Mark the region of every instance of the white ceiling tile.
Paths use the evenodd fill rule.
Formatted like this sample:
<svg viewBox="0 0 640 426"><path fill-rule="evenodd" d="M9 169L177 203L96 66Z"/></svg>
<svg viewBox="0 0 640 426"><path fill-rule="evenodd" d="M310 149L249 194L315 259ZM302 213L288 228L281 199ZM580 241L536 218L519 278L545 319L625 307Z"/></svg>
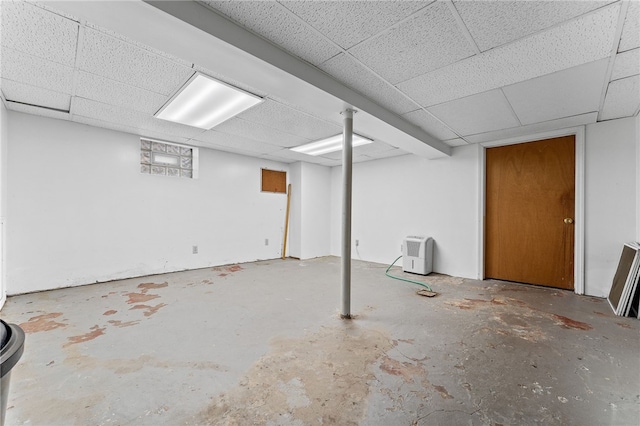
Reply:
<svg viewBox="0 0 640 426"><path fill-rule="evenodd" d="M341 161L337 160L325 159L321 157L316 157L315 165L316 164L322 165L328 167L332 167L337 166L341 164Z"/></svg>
<svg viewBox="0 0 640 426"><path fill-rule="evenodd" d="M146 118L143 125L144 129L172 135L190 138L195 137L203 132L203 129L198 128L164 120L156 118L150 115L145 115Z"/></svg>
<svg viewBox="0 0 640 426"><path fill-rule="evenodd" d="M87 21L86 27L117 39L124 42L138 47L142 49L163 57L173 62L175 62L188 68L190 68L194 65L190 62L178 57L139 42L121 34L99 26Z"/></svg>
<svg viewBox="0 0 640 426"><path fill-rule="evenodd" d="M342 128L337 125L315 117L282 104L267 98L264 102L253 107L237 116L238 118L270 127L277 130L312 140L316 140L331 136L341 132Z"/></svg>
<svg viewBox="0 0 640 426"><path fill-rule="evenodd" d="M26 2L19 2L5 1L2 5L2 45L46 60L69 66L73 66L75 62L79 25L78 23Z"/></svg>
<svg viewBox="0 0 640 426"><path fill-rule="evenodd" d="M7 101L6 104L7 109L14 111L52 118L66 120L70 120L70 114L65 112L44 108L18 103Z"/></svg>
<svg viewBox="0 0 640 426"><path fill-rule="evenodd" d="M331 75L344 84L352 88L377 103L398 114L402 114L416 109L418 105L410 100L403 94L394 87L377 76L348 54L340 54L319 65L319 68Z"/></svg>
<svg viewBox="0 0 640 426"><path fill-rule="evenodd" d="M519 82L608 57L610 55L616 30L620 5L614 4L562 25L506 45L493 49L438 70L422 75L397 86L423 106L429 106Z"/></svg>
<svg viewBox="0 0 640 426"><path fill-rule="evenodd" d="M47 11L61 16L67 19L80 23L80 19L74 15L64 12L60 9L55 7L51 7L51 5L55 6L56 0L51 1L47 0L43 1L27 0L7 0L10 1L25 1L43 9Z"/></svg>
<svg viewBox="0 0 640 426"><path fill-rule="evenodd" d="M246 156L258 158L263 158L263 154L259 152L255 151L248 151L235 147L231 146L219 145L211 143L194 140L190 140L189 143L191 145L213 150L236 154Z"/></svg>
<svg viewBox="0 0 640 426"><path fill-rule="evenodd" d="M82 124L90 125L90 126L108 129L122 132L163 141L178 143L183 144L187 144L190 139L151 131L145 129L128 126L91 118L75 115L72 121Z"/></svg>
<svg viewBox="0 0 640 426"><path fill-rule="evenodd" d="M275 155L266 154L259 157L266 160L279 162L291 164L292 163L299 161L299 160L289 158L285 158Z"/></svg>
<svg viewBox="0 0 640 426"><path fill-rule="evenodd" d="M194 70L134 45L86 27L79 57L78 67L82 70L137 87L165 95L171 95L185 83L193 75Z"/></svg>
<svg viewBox="0 0 640 426"><path fill-rule="evenodd" d="M360 44L349 50L356 58L394 85L401 82L461 60L474 54L474 50L460 30L456 21L449 7L444 2L436 2L414 17L387 31Z"/></svg>
<svg viewBox="0 0 640 426"><path fill-rule="evenodd" d="M75 121L75 116L80 116L113 123L135 128L143 128L144 123L148 115L119 107L75 96L72 100L71 112Z"/></svg>
<svg viewBox="0 0 640 426"><path fill-rule="evenodd" d="M78 97L72 99L71 113L75 116L82 116L140 129L162 133L169 135L190 138L197 136L204 131L201 129L192 127L159 119L147 114Z"/></svg>
<svg viewBox="0 0 640 426"><path fill-rule="evenodd" d="M279 1L286 7L343 48L347 49L360 42L391 26L431 3L431 1L314 1Z"/></svg>
<svg viewBox="0 0 640 426"><path fill-rule="evenodd" d="M636 1L630 1L623 27L620 43L618 47L618 52L622 52L628 50L640 47L640 2Z"/></svg>
<svg viewBox="0 0 640 426"><path fill-rule="evenodd" d="M41 88L28 85L21 83L8 80L2 78L1 85L1 90L6 100L65 111L69 112L71 95L60 93Z"/></svg>
<svg viewBox="0 0 640 426"><path fill-rule="evenodd" d="M455 0L454 4L468 29L481 51L487 50L518 39L545 29L603 6L612 1L471 1L461 1Z"/></svg>
<svg viewBox="0 0 640 426"><path fill-rule="evenodd" d="M338 151L336 151L324 154L318 157L320 157L332 160L342 160L342 150ZM358 148L354 148L352 155L352 158L355 158L356 154L356 149Z"/></svg>
<svg viewBox="0 0 640 426"><path fill-rule="evenodd" d="M287 9L279 3L271 1L203 1L203 3L225 15L242 26L301 58L315 65L319 64L340 52L338 48L301 22Z"/></svg>
<svg viewBox="0 0 640 426"><path fill-rule="evenodd" d="M2 47L2 77L11 80L38 87L46 88L60 93L71 94L73 85L73 68L10 49L6 47Z"/></svg>
<svg viewBox="0 0 640 426"><path fill-rule="evenodd" d="M605 80L609 59L596 61L533 79L503 88L506 97L523 125L577 115L598 110L602 91Z"/></svg>
<svg viewBox="0 0 640 426"><path fill-rule="evenodd" d="M629 50L622 53L618 53L615 57L614 67L611 76L611 80L616 80L622 78L628 77L633 75L640 74L640 47L635 49Z"/></svg>
<svg viewBox="0 0 640 426"><path fill-rule="evenodd" d="M360 163L373 160L373 157L371 157L367 155L354 155L353 160L352 158L352 163Z"/></svg>
<svg viewBox="0 0 640 426"><path fill-rule="evenodd" d="M359 146L353 149L352 162L354 163L371 160L373 154L365 154L358 151ZM342 161L342 151L336 151L331 153L325 154L321 156L317 156L317 158L321 158L332 161L338 161L341 165Z"/></svg>
<svg viewBox="0 0 640 426"><path fill-rule="evenodd" d="M370 155L396 149L398 149L385 143L380 141L374 141L372 143L355 147L353 149L355 153L360 154Z"/></svg>
<svg viewBox="0 0 640 426"><path fill-rule="evenodd" d="M582 114L577 116L569 117L518 127L479 134L467 136L465 140L470 143L479 143L490 142L518 137L538 134L543 132L554 131L561 129L570 128L596 122L597 116L597 112L590 112L592 113Z"/></svg>
<svg viewBox="0 0 640 426"><path fill-rule="evenodd" d="M508 103L501 90L491 91L456 100L452 101L429 108L430 112L441 120L446 123L460 135L468 135L519 126L519 122L515 117Z"/></svg>
<svg viewBox="0 0 640 426"><path fill-rule="evenodd" d="M216 131L240 136L246 138L275 145L282 147L290 147L300 145L304 143L310 142L310 140L274 129L270 127L257 123L251 122L237 118L232 118L215 127Z"/></svg>
<svg viewBox="0 0 640 426"><path fill-rule="evenodd" d="M282 150L282 147L271 145L266 143L244 138L239 136L220 132L213 130L209 130L200 134L194 138L195 140L208 143L216 146L232 148L256 154L267 154Z"/></svg>
<svg viewBox="0 0 640 426"><path fill-rule="evenodd" d="M442 141L445 143L450 146L454 147L459 146L463 146L468 145L468 142L461 138L456 138L454 139Z"/></svg>
<svg viewBox="0 0 640 426"><path fill-rule="evenodd" d="M320 156L327 159L336 160L341 160L342 158L342 150L338 151L327 153Z"/></svg>
<svg viewBox="0 0 640 426"><path fill-rule="evenodd" d="M228 76L224 76L211 70L194 63L193 68L194 70L232 86L236 87L260 97L265 98L270 94L259 89L248 85L242 82Z"/></svg>
<svg viewBox="0 0 640 426"><path fill-rule="evenodd" d="M131 109L153 115L168 101L169 96L149 91L85 72L79 71L77 75L76 90L76 96L120 107Z"/></svg>
<svg viewBox="0 0 640 426"><path fill-rule="evenodd" d="M406 155L410 155L410 153L400 149L391 149L393 150L389 150L377 153L367 154L374 159L378 159L395 157L400 156Z"/></svg>
<svg viewBox="0 0 640 426"><path fill-rule="evenodd" d="M312 155L312 157L302 161L309 163L320 165L328 167L332 167L337 161L338 165L340 162L336 160L331 160L316 156L314 158Z"/></svg>
<svg viewBox="0 0 640 426"><path fill-rule="evenodd" d="M289 149L282 149L282 150L267 154L274 157L296 161L302 161L316 163L317 159L321 159L320 157L312 156L293 151Z"/></svg>
<svg viewBox="0 0 640 426"><path fill-rule="evenodd" d="M433 115L421 109L402 115L406 120L420 127L425 131L437 139L442 140L457 138L458 135L437 119Z"/></svg>
<svg viewBox="0 0 640 426"><path fill-rule="evenodd" d="M353 158L364 155L371 156L389 151L397 150L398 149L389 145L379 141L375 141L369 144L354 147L352 152ZM334 160L341 160L343 154L342 150L339 150L321 155L321 157Z"/></svg>
<svg viewBox="0 0 640 426"><path fill-rule="evenodd" d="M610 82L606 93L604 105L601 113L600 120L608 120L633 116L638 110L640 106L640 75L633 76L621 79Z"/></svg>

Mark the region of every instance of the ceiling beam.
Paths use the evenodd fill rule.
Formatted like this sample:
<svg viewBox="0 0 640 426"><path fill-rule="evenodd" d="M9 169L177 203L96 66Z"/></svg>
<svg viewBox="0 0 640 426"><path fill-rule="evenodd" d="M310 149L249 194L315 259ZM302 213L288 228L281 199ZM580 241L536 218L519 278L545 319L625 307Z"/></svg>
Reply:
<svg viewBox="0 0 640 426"><path fill-rule="evenodd" d="M451 147L425 132L421 129L355 91L312 65L286 52L280 48L200 4L190 1L144 1L154 7L208 34L269 64L343 101L342 107L336 113L347 107L355 108L362 113L359 118L369 125L375 124L364 115L381 121L411 138L400 137L388 128L385 132L386 138L390 137L394 140L382 140L402 149L424 157L433 158L451 154ZM269 93L277 97L279 93ZM371 135L377 137L376 132Z"/></svg>

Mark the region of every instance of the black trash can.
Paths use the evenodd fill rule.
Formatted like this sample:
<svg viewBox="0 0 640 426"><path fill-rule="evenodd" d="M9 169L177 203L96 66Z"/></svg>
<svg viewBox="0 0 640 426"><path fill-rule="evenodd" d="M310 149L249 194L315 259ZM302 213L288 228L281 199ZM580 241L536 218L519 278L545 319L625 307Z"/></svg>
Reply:
<svg viewBox="0 0 640 426"><path fill-rule="evenodd" d="M23 354L25 337L23 330L18 326L14 324L8 324L0 319L0 395L1 399L0 416L0 426L4 426L9 390L11 371Z"/></svg>

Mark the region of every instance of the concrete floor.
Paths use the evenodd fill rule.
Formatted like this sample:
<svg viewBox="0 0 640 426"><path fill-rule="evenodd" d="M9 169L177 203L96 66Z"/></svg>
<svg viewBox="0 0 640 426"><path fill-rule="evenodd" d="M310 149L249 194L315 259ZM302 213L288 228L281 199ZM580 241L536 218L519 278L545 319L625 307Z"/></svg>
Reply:
<svg viewBox="0 0 640 426"><path fill-rule="evenodd" d="M574 425L637 425L640 417L640 321L614 316L606 301L558 290L493 281L475 281L440 275L422 276L440 295L431 299L415 295L420 287L384 277L384 265L355 261L353 266L352 321L339 320L339 259L330 257L310 261L276 260L182 272L12 297L1 312L4 320L21 325L27 333L25 354L12 373L6 424L54 425L265 424L270 425L355 424L370 425L551 424Z"/></svg>

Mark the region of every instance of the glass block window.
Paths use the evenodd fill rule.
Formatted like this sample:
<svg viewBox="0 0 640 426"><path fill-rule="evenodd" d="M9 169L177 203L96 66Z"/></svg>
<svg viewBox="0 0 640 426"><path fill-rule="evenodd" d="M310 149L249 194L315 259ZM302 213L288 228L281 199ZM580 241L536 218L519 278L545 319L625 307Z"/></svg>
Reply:
<svg viewBox="0 0 640 426"><path fill-rule="evenodd" d="M157 141L141 139L140 166L141 173L147 174L177 177L194 178L194 158L197 154L197 148Z"/></svg>

